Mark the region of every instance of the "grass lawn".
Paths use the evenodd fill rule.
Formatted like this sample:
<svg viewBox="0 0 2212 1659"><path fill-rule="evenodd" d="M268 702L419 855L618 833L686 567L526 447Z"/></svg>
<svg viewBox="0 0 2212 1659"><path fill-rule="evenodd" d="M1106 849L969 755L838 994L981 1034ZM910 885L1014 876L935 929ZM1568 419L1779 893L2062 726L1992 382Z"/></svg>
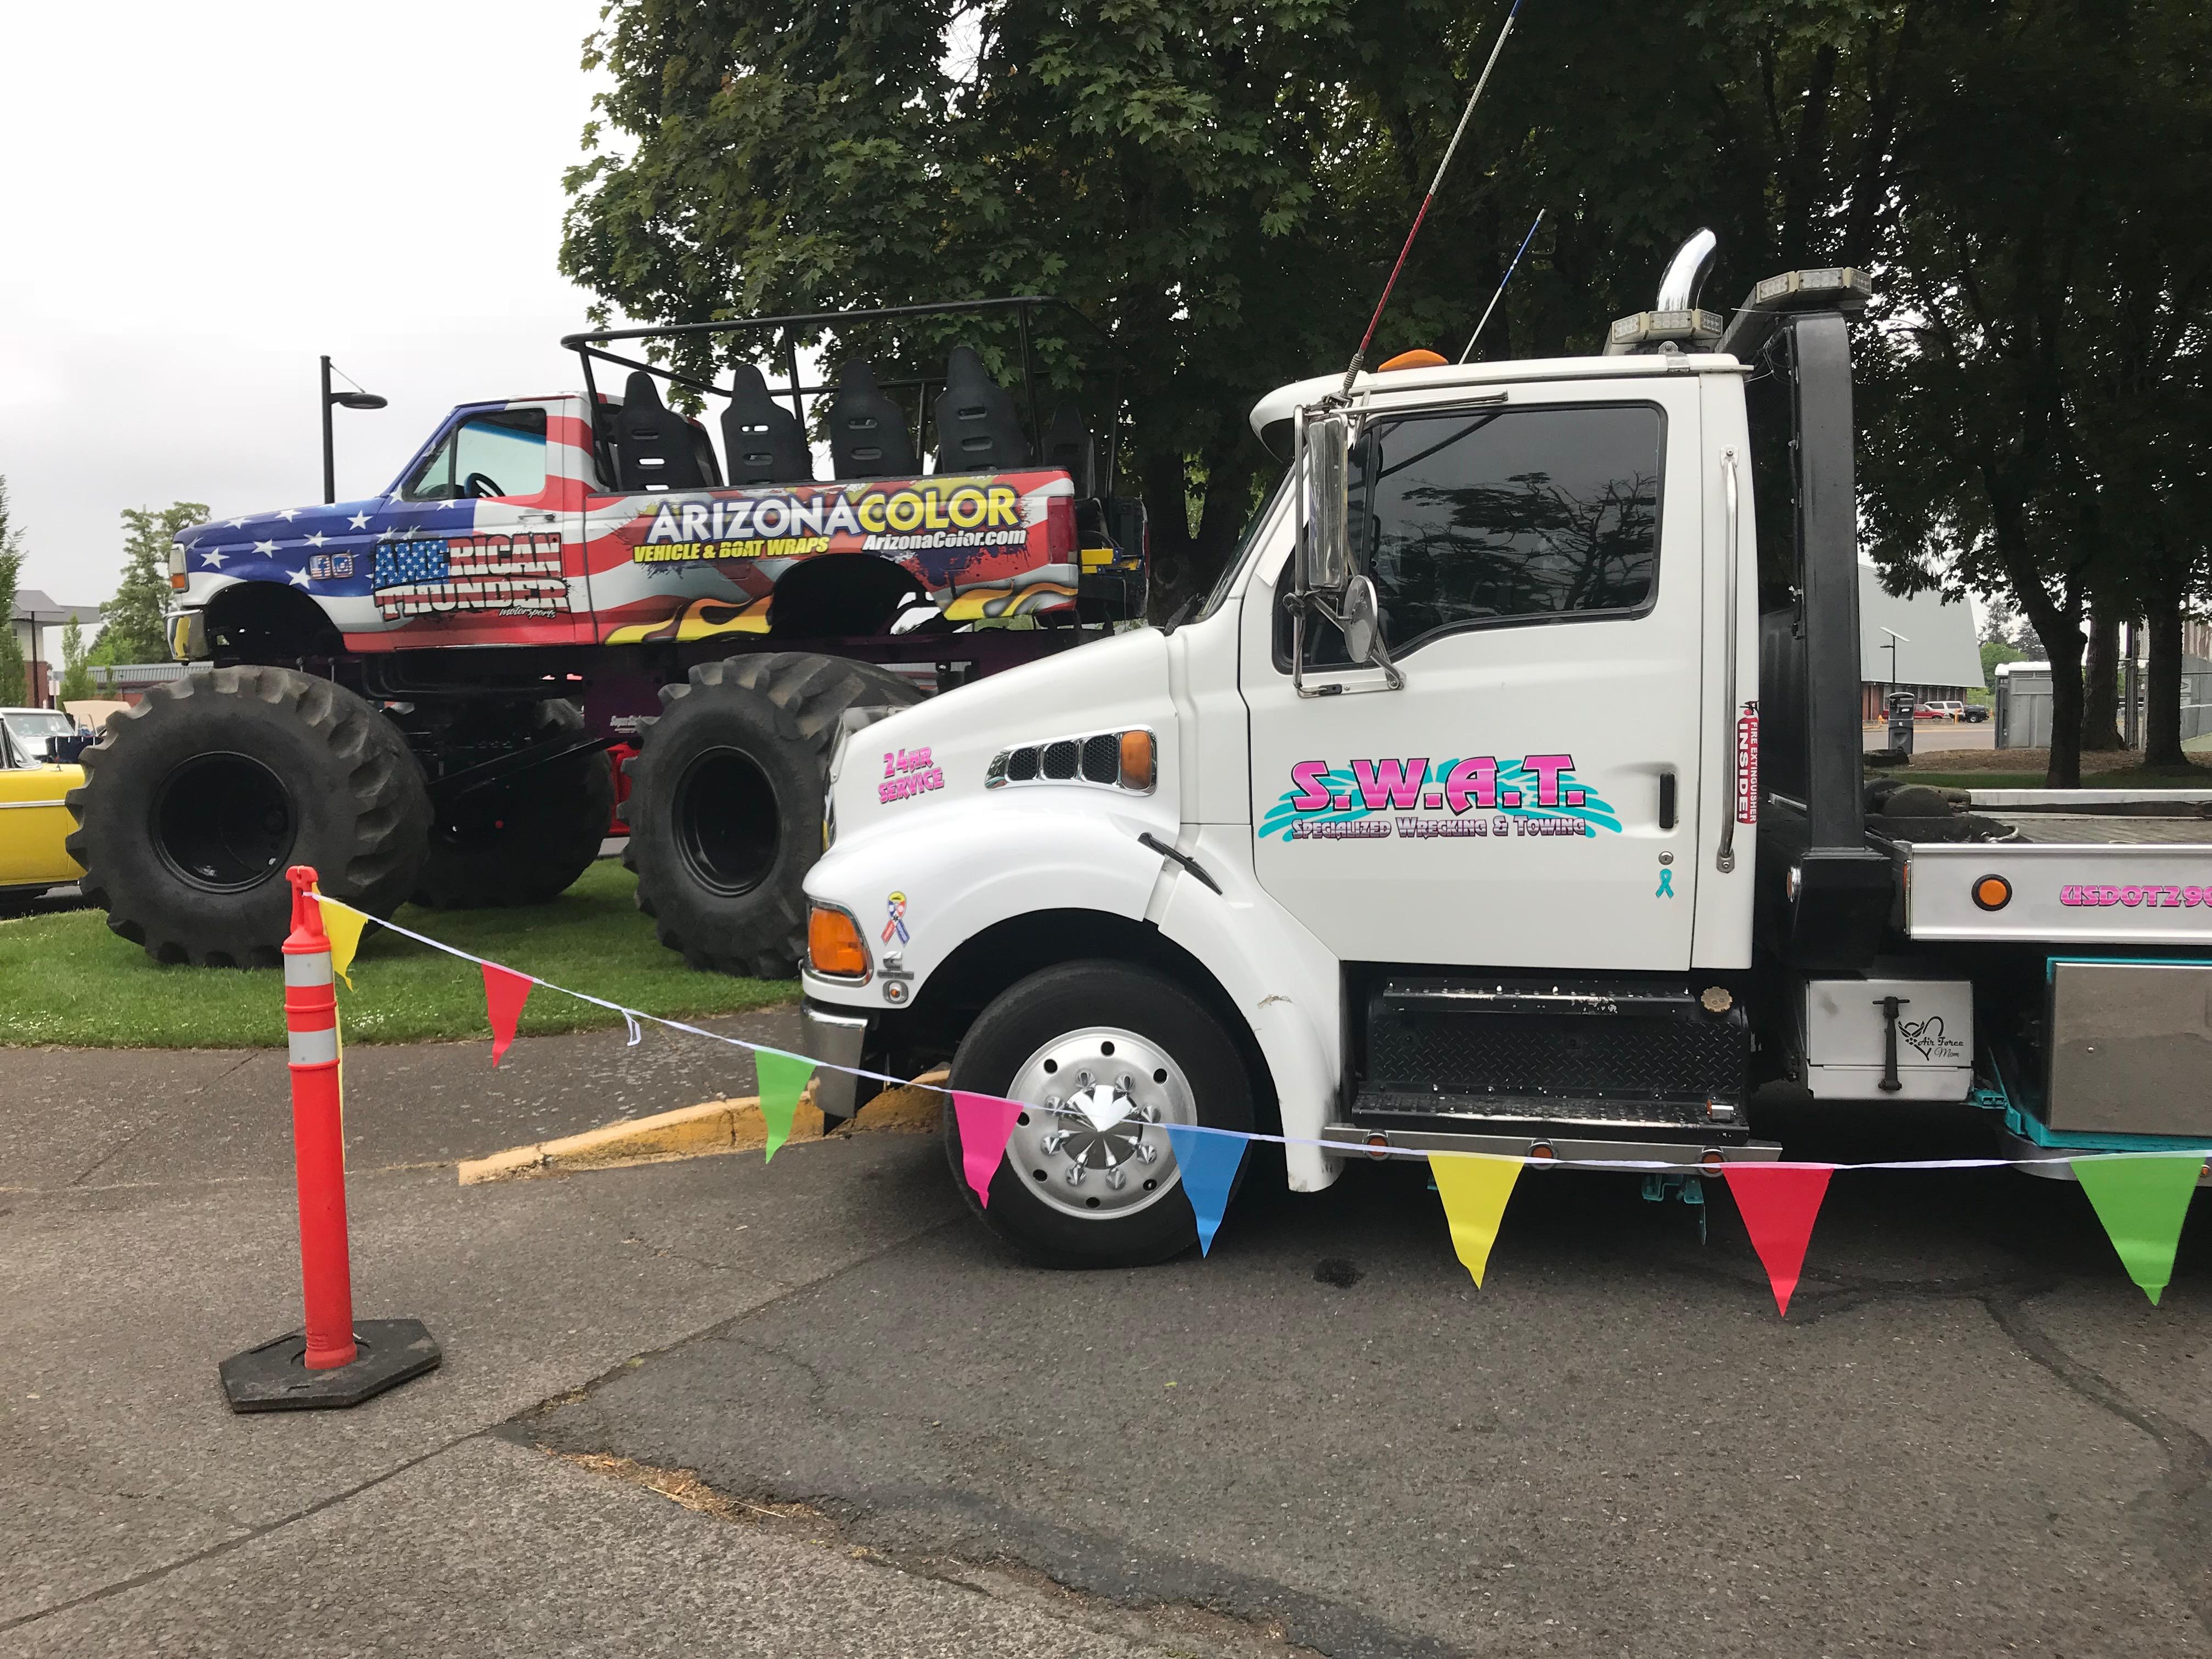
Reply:
<svg viewBox="0 0 2212 1659"><path fill-rule="evenodd" d="M281 971L163 967L106 929L101 912L84 910L0 922L0 1043L157 1048L280 1047L285 1043ZM600 860L558 902L534 908L458 912L404 907L393 919L404 927L521 971L652 1013L677 1018L745 1010L796 1000L799 984L695 973L656 940L651 922L634 908L634 878L614 860ZM489 1036L478 968L372 927L351 969L356 991L337 988L344 1036L355 1043ZM532 994L520 1022L524 1035L619 1026L619 1015L540 988Z"/></svg>

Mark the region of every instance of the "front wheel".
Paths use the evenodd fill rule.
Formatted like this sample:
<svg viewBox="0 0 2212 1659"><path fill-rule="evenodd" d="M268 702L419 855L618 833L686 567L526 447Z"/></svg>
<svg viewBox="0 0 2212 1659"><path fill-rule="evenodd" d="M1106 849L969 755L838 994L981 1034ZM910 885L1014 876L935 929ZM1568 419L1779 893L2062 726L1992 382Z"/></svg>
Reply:
<svg viewBox="0 0 2212 1659"><path fill-rule="evenodd" d="M1237 1046L1221 1024L1182 988L1162 975L1123 963L1093 960L1048 968L1014 985L982 1012L963 1041L951 1065L951 1087L1025 1103L983 1206L964 1181L958 1120L948 1097L942 1123L946 1153L962 1194L996 1235L1044 1265L1073 1267L1143 1266L1177 1256L1197 1243L1196 1226L1164 1122L1250 1132L1254 1126L1253 1087Z"/></svg>

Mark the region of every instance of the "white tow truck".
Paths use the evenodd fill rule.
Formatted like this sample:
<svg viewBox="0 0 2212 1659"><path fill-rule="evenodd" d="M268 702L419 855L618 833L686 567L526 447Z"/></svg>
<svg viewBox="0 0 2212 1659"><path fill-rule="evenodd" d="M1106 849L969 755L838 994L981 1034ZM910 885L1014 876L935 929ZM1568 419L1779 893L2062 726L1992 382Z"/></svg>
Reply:
<svg viewBox="0 0 2212 1659"><path fill-rule="evenodd" d="M1280 1133L1291 1188L1320 1192L1363 1147L1645 1162L1692 1176L1785 1151L1759 1132L1765 1101L1976 1103L2006 1153L2204 1146L2212 1124L2212 798L2183 794L1960 797L1863 777L1849 321L1869 295L1856 270L1797 271L1759 283L1728 323L1696 303L1712 240L1703 233L1669 266L1655 309L1613 324L1602 356L1413 368L1284 386L1251 416L1287 471L1204 607L1179 626L1138 629L878 719L850 712L833 766L827 852L809 874L808 1052L845 1066L902 1077L949 1058L951 1085L1026 1103L981 1213L995 1231L1042 1259L1077 1265L1162 1260L1195 1239L1163 1121ZM863 1108L873 1085L825 1071L817 1097L832 1119Z"/></svg>

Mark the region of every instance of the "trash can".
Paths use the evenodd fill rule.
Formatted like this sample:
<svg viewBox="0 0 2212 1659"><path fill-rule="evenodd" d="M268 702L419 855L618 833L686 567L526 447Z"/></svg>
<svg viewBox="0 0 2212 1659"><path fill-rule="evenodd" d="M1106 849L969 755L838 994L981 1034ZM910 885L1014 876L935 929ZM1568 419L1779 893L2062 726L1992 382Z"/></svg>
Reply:
<svg viewBox="0 0 2212 1659"><path fill-rule="evenodd" d="M1887 732L1887 747L1910 756L1914 752L1915 711L1917 699L1914 694L1908 692L1893 692L1887 698L1888 723Z"/></svg>

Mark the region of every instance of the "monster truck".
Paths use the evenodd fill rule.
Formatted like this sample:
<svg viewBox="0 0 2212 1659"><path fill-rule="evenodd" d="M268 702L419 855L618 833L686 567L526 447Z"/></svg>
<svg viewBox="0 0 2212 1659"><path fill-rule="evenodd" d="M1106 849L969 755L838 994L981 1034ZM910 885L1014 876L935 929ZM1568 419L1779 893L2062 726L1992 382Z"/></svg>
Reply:
<svg viewBox="0 0 2212 1659"><path fill-rule="evenodd" d="M313 864L328 891L380 915L407 900L442 907L540 903L562 892L599 854L614 802L608 748L630 743L628 859L662 942L701 969L787 976L805 951L804 873L823 846L825 764L836 734L947 685L1085 642L1144 608L1146 534L1141 502L1110 494L1118 386L1097 398L1112 343L1061 301L1030 297L574 334L585 390L458 406L378 497L218 520L181 532L170 550L170 646L195 671L114 720L86 756L68 847L111 928L165 963L273 964L288 920L284 866ZM927 792L937 781L926 753L892 757L887 789ZM842 348L835 384L803 384L800 352L823 353ZM983 354L1018 372L1024 405L994 380ZM627 372L619 398L598 389L595 367ZM720 401L720 452L696 413ZM759 361L775 362L785 386L772 393Z"/></svg>

